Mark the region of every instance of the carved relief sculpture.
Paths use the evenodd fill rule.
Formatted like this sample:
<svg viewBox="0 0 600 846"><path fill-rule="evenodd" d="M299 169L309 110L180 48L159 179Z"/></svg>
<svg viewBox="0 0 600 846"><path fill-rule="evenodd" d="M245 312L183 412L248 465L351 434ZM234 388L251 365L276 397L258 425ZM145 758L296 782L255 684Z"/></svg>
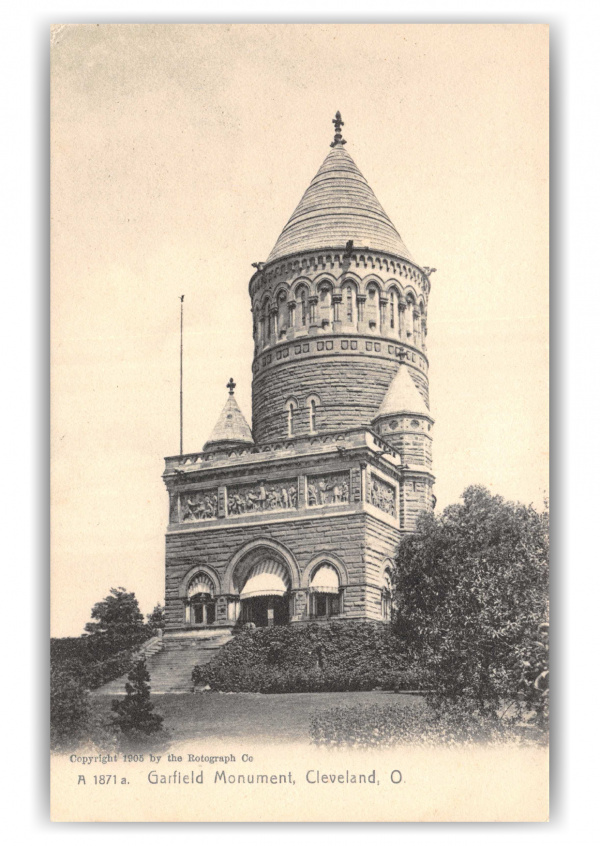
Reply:
<svg viewBox="0 0 600 846"><path fill-rule="evenodd" d="M230 515L242 514L260 511L297 508L297 480L284 480L267 483L262 482L249 485L242 485L228 488L228 511Z"/></svg>
<svg viewBox="0 0 600 846"><path fill-rule="evenodd" d="M396 516L396 492L394 487L375 476L371 474L370 499L371 504L388 514L394 517Z"/></svg>
<svg viewBox="0 0 600 846"><path fill-rule="evenodd" d="M350 475L347 471L342 473L321 475L307 477L308 502L308 506L315 506L328 504L349 503L349 487Z"/></svg>
<svg viewBox="0 0 600 846"><path fill-rule="evenodd" d="M215 518L217 515L217 490L213 491L203 491L181 494L181 522L189 522Z"/></svg>

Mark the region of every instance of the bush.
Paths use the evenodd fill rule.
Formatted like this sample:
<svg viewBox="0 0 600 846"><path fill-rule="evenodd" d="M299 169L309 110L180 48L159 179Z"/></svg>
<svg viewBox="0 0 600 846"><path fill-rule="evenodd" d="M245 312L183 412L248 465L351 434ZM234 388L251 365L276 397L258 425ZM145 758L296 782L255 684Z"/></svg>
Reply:
<svg viewBox="0 0 600 846"><path fill-rule="evenodd" d="M67 748L76 744L86 736L90 714L89 696L84 684L74 675L61 668L52 668L50 682L51 701L50 706L50 736L51 748L57 750Z"/></svg>
<svg viewBox="0 0 600 846"><path fill-rule="evenodd" d="M121 733L126 745L132 746L147 745L149 736L162 732L163 716L154 713L154 706L150 699L150 676L146 667L145 659L137 662L128 676L128 681L125 686L126 696L122 699L115 699L112 703L112 709L115 713L112 718L112 724Z"/></svg>
<svg viewBox="0 0 600 846"><path fill-rule="evenodd" d="M422 674L410 667L404 656L400 641L388 627L375 623L351 622L335 622L327 624L310 624L304 627L279 627L245 630L222 648L209 664L195 667L192 676L195 686L208 686L215 691L276 693L293 692L350 691L381 689L412 689L421 687L424 682Z"/></svg>
<svg viewBox="0 0 600 846"><path fill-rule="evenodd" d="M134 649L123 649L113 653L104 649L104 644L100 645L91 637L82 637L78 638L51 639L51 668L77 678L83 686L91 690L95 689L106 683L115 679L131 670L135 662L136 653Z"/></svg>
<svg viewBox="0 0 600 846"><path fill-rule="evenodd" d="M499 721L479 712L469 712L456 705L446 704L440 709L423 702L408 706L398 704L340 707L313 714L310 724L311 741L317 745L365 748L375 746L394 746L402 743L414 745L452 745L468 743L481 743L545 741L545 734L519 722L515 719Z"/></svg>

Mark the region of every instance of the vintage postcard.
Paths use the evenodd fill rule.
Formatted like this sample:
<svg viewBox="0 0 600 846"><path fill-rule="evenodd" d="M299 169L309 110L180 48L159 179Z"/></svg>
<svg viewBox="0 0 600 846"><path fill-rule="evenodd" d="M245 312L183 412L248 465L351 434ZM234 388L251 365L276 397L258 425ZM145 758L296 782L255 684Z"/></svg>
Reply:
<svg viewBox="0 0 600 846"><path fill-rule="evenodd" d="M544 821L548 819L549 621L548 592L548 27L544 25L56 24L51 29L52 533L51 660L51 808L54 821Z"/></svg>

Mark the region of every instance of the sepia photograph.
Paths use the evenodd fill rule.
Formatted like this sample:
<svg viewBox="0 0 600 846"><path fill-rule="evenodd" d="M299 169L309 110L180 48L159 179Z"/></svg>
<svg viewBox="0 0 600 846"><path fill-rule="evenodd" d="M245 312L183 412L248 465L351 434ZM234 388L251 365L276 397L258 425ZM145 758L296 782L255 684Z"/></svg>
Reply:
<svg viewBox="0 0 600 846"><path fill-rule="evenodd" d="M61 822L544 822L549 815L549 27L544 24L273 24L54 24L50 30L51 467L50 740L52 820Z"/></svg>

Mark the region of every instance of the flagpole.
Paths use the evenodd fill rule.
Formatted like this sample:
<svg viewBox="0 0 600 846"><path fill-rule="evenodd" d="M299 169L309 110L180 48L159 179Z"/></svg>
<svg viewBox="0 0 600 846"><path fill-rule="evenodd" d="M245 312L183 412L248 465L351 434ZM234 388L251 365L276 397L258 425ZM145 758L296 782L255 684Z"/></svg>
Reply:
<svg viewBox="0 0 600 846"><path fill-rule="evenodd" d="M180 455L183 455L183 309L184 295L180 295L180 300Z"/></svg>

